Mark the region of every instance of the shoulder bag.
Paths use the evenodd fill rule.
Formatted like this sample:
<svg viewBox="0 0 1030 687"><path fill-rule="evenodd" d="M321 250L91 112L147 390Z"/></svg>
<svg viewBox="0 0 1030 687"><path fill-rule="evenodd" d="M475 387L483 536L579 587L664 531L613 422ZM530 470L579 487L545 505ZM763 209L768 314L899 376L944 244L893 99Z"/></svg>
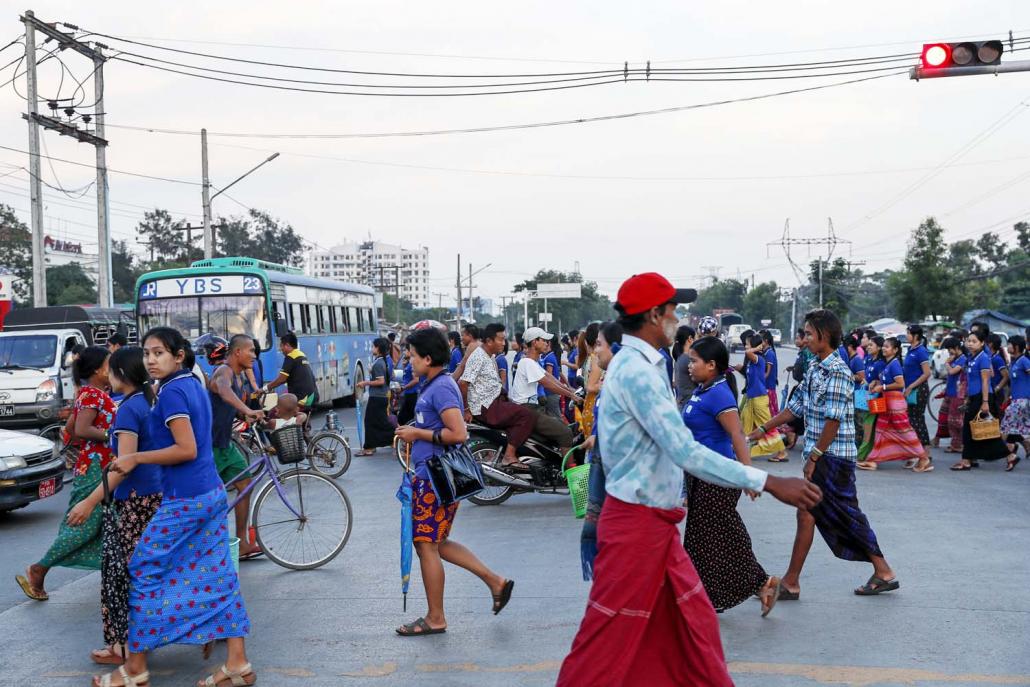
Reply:
<svg viewBox="0 0 1030 687"><path fill-rule="evenodd" d="M485 480L479 462L474 458L466 443L447 448L443 454L431 456L426 462L426 466L432 487L440 504L446 506L475 495L485 489ZM447 373L442 372L427 384L423 391L439 377Z"/></svg>

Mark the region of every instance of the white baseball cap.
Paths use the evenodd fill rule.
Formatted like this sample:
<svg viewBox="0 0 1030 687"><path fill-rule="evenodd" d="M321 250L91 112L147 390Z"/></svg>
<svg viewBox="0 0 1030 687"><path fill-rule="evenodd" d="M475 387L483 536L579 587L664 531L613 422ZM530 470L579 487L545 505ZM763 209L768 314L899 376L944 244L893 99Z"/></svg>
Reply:
<svg viewBox="0 0 1030 687"><path fill-rule="evenodd" d="M523 334L523 343L528 344L537 339L550 340L552 339L554 335L545 331L539 327L529 327Z"/></svg>

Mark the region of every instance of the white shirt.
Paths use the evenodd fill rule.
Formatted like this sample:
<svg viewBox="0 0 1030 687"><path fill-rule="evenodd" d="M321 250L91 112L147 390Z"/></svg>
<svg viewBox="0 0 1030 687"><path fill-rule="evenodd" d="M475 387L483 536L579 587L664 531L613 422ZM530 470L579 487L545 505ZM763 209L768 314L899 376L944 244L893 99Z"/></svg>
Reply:
<svg viewBox="0 0 1030 687"><path fill-rule="evenodd" d="M547 374L537 361L527 356L523 356L518 365L514 379L510 385L509 397L512 402L519 404L523 404L531 402L537 403L537 396L538 382Z"/></svg>
<svg viewBox="0 0 1030 687"><path fill-rule="evenodd" d="M480 346L469 355L460 381L466 382L469 386L467 395L468 407L472 415L479 415L485 409L489 407L500 394L502 389L498 368L493 358Z"/></svg>

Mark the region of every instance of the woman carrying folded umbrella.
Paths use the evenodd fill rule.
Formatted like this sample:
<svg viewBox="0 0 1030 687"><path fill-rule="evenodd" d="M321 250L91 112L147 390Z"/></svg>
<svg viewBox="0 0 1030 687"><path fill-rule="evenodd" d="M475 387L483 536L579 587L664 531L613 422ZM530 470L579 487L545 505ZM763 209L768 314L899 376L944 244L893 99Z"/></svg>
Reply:
<svg viewBox="0 0 1030 687"><path fill-rule="evenodd" d="M514 582L494 573L467 548L449 538L458 504L441 505L432 487L426 463L432 456L444 454L448 447L464 443L468 437L464 421L462 396L456 382L444 369L449 359L448 345L443 333L433 327L414 331L408 337L409 356L415 375L425 380L415 409L415 423L396 428L396 436L411 446L413 524L412 539L418 556L429 609L427 615L395 629L400 636L414 636L444 633L447 627L443 604L444 580L443 560L458 566L474 574L487 584L493 597L493 614L498 614L510 600Z"/></svg>

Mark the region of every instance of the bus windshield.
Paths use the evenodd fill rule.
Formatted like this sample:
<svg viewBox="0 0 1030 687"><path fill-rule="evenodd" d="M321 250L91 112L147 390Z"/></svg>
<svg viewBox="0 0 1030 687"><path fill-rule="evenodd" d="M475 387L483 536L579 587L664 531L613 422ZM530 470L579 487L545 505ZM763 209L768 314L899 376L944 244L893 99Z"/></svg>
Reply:
<svg viewBox="0 0 1030 687"><path fill-rule="evenodd" d="M192 340L204 333L213 333L226 338L236 334L245 334L259 341L263 350L271 347L271 333L266 313L266 301L262 295L228 295L140 300L138 307L138 313L143 331L158 326L170 326L180 331L187 339Z"/></svg>

